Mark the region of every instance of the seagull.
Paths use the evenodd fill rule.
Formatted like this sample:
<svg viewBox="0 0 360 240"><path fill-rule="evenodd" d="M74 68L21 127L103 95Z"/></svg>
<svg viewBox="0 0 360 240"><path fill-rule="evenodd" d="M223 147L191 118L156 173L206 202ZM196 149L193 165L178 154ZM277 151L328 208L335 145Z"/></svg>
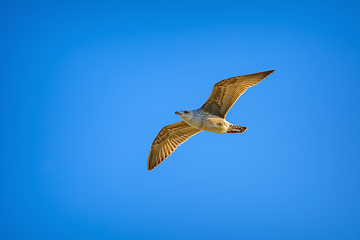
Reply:
<svg viewBox="0 0 360 240"><path fill-rule="evenodd" d="M180 116L183 120L163 127L154 140L152 144L148 158L147 165L148 171L153 169L173 153L177 147L196 134L204 130L221 134L224 133L243 133L247 128L229 123L225 119L227 113L241 95L249 88L257 84L269 75L275 71L273 70L234 77L223 80L215 84L209 98L207 100L199 109L193 110L188 110L176 111L175 114Z"/></svg>

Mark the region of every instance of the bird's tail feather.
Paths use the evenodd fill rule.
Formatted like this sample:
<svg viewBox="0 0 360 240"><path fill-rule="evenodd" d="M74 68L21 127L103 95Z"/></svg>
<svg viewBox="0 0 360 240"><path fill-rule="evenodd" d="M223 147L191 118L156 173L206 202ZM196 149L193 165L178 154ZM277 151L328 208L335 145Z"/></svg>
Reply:
<svg viewBox="0 0 360 240"><path fill-rule="evenodd" d="M227 133L243 133L247 128L248 127L239 126L232 124L231 123L228 129Z"/></svg>

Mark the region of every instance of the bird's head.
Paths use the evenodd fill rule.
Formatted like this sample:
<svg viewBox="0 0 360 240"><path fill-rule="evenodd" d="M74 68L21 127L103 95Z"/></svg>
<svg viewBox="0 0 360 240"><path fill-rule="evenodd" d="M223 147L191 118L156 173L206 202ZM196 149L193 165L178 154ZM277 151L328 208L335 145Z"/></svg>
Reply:
<svg viewBox="0 0 360 240"><path fill-rule="evenodd" d="M178 115L183 119L191 119L193 115L192 111L187 110L183 110L181 111L176 111L175 114Z"/></svg>

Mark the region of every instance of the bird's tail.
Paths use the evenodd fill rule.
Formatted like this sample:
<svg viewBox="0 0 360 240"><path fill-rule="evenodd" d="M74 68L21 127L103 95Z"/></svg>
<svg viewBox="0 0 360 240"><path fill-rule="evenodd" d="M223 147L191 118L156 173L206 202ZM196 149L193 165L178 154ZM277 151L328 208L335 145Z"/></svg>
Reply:
<svg viewBox="0 0 360 240"><path fill-rule="evenodd" d="M227 133L243 133L247 128L248 127L239 126L232 124L230 124L229 129L228 127Z"/></svg>

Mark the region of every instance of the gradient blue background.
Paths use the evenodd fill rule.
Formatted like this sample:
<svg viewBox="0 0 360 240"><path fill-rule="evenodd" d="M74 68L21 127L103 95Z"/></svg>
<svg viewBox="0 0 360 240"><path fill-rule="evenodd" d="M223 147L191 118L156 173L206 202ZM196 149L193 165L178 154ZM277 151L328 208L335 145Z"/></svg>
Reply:
<svg viewBox="0 0 360 240"><path fill-rule="evenodd" d="M0 53L1 158L0 163L0 239L318 239L360 239L360 142L359 137L360 105L360 6L359 1L312 1L284 2L239 1L197 2L190 1L104 2L40 2L0 1L1 38ZM226 78L271 69L277 70L258 85L248 90L233 107L226 118L232 123L249 127L244 134L219 134L204 132L193 137L152 172L145 169L151 142L162 127L180 120L174 111L199 108L207 98L216 82Z"/></svg>

